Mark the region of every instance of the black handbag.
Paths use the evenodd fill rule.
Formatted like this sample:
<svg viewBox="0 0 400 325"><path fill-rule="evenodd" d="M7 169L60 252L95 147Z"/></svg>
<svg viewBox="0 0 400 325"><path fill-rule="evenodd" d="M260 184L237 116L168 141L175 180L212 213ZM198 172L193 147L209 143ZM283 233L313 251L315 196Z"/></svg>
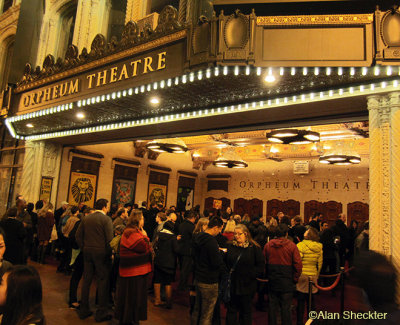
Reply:
<svg viewBox="0 0 400 325"><path fill-rule="evenodd" d="M231 298L231 289L232 275L240 259L243 252L243 250L239 255L237 259L234 264L230 270L228 274L224 275L221 280L219 293L219 297L222 301L224 304L228 304L230 302Z"/></svg>

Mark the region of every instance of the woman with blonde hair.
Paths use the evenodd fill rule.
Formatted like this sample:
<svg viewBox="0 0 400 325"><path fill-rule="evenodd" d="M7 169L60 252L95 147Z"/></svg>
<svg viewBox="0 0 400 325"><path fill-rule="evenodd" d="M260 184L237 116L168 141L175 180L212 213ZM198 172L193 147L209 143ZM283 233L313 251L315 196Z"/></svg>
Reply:
<svg viewBox="0 0 400 325"><path fill-rule="evenodd" d="M304 314L305 302L308 301L309 283L310 277L315 284L322 268L323 260L323 247L319 240L318 232L315 228L311 227L304 233L304 240L298 243L297 246L299 250L303 266L299 280L296 286L297 294L297 324L299 325L304 323ZM314 295L312 295L311 305L309 310L314 310L313 306L314 304ZM317 288L313 286L312 290L312 294L317 293Z"/></svg>
<svg viewBox="0 0 400 325"><path fill-rule="evenodd" d="M120 243L120 256L119 275L117 287L117 291L116 316L120 324L131 324L132 322L139 325L139 321L147 320L147 279L148 275L152 270L152 252L149 239L146 232L143 228L144 224L144 218L141 210L132 210L127 222L126 228L122 235Z"/></svg>
<svg viewBox="0 0 400 325"><path fill-rule="evenodd" d="M38 261L41 265L45 263L45 258L46 248L49 242L51 235L54 223L53 205L48 201L38 212L37 234L37 238L39 243L38 248Z"/></svg>
<svg viewBox="0 0 400 325"><path fill-rule="evenodd" d="M232 244L228 245L225 261L228 269L232 272L231 279L231 299L226 305L227 309L226 320L227 325L241 324L242 325L252 325L252 300L257 288L257 277L262 275L265 267L263 253L258 243L253 240L249 231L244 224L239 224L234 227L234 239Z"/></svg>
<svg viewBox="0 0 400 325"><path fill-rule="evenodd" d="M208 218L203 217L198 220L198 221L193 232L193 234L198 234L196 233L204 232L207 227L209 220Z"/></svg>

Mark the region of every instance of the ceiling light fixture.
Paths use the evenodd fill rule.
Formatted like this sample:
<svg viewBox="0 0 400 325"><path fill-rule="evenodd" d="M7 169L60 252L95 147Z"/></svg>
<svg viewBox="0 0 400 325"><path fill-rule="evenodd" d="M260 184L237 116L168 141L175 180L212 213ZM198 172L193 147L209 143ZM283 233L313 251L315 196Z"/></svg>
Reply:
<svg viewBox="0 0 400 325"><path fill-rule="evenodd" d="M27 126L25 127L32 128L34 127L33 124L29 123L25 125Z"/></svg>
<svg viewBox="0 0 400 325"><path fill-rule="evenodd" d="M362 161L361 160L360 156L356 155L335 154L329 154L321 156L320 155L319 161L320 163L334 165L347 165L358 164Z"/></svg>
<svg viewBox="0 0 400 325"><path fill-rule="evenodd" d="M188 149L186 145L183 140L176 138L174 139L160 139L154 140L146 144L146 148L156 152L163 153L165 152L170 153L185 153Z"/></svg>
<svg viewBox="0 0 400 325"><path fill-rule="evenodd" d="M153 105L158 105L160 103L160 99L157 97L153 97L150 99L150 103Z"/></svg>
<svg viewBox="0 0 400 325"><path fill-rule="evenodd" d="M76 114L76 117L80 119L86 118L84 117L86 116L82 113L80 112Z"/></svg>
<svg viewBox="0 0 400 325"><path fill-rule="evenodd" d="M213 165L217 167L230 168L244 168L248 167L248 164L237 154L233 148L223 154L214 161L213 160Z"/></svg>
<svg viewBox="0 0 400 325"><path fill-rule="evenodd" d="M271 142L281 144L306 144L320 141L320 136L318 132L310 131L306 130L290 129L283 129L281 130L276 130L271 132L266 135L268 140Z"/></svg>

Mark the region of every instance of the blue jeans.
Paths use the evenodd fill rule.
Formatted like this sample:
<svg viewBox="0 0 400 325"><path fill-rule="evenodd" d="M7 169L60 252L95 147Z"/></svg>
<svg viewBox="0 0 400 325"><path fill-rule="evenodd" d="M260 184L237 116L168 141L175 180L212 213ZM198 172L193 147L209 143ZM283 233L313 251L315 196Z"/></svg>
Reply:
<svg viewBox="0 0 400 325"><path fill-rule="evenodd" d="M191 318L191 325L211 325L213 315L214 307L216 303L218 295L218 283L210 284L196 282L196 299L194 309Z"/></svg>

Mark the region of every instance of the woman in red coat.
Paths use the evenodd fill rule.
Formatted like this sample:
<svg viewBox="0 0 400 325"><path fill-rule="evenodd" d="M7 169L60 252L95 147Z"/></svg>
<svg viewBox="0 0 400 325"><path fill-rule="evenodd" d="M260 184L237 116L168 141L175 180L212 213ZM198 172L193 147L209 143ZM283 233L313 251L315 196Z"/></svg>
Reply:
<svg viewBox="0 0 400 325"><path fill-rule="evenodd" d="M143 215L141 210L133 210L128 220L126 228L121 238L120 245L120 258L119 275L117 287L116 317L120 324L139 324L139 321L147 320L147 284L148 275L152 270L152 253L149 239L145 230L143 229L144 221Z"/></svg>

